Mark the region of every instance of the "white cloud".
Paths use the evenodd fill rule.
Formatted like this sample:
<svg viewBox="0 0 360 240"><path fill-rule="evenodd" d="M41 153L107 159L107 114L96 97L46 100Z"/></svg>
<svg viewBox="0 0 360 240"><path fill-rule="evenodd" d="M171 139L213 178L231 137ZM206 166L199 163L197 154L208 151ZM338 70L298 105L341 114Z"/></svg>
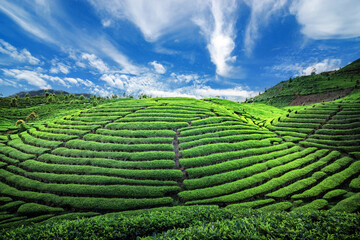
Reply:
<svg viewBox="0 0 360 240"><path fill-rule="evenodd" d="M52 73L56 74L60 72L64 74L67 74L71 71L69 70L71 67L65 64L60 62L56 59L54 59L51 61L51 65L52 65L50 69L50 73Z"/></svg>
<svg viewBox="0 0 360 240"><path fill-rule="evenodd" d="M16 48L7 42L1 39L0 40L0 53L2 53L8 55L13 58L17 60L17 61L24 62L34 65L36 65L40 64L40 60L37 58L31 55L31 54L27 49L23 49L20 51L16 50L18 49Z"/></svg>
<svg viewBox="0 0 360 240"><path fill-rule="evenodd" d="M38 24L31 14L15 4L9 2L5 0L0 0L0 10L4 13L14 21L25 30L39 38L49 42L54 43L55 41L47 31L45 27L41 25Z"/></svg>
<svg viewBox="0 0 360 240"><path fill-rule="evenodd" d="M116 73L114 74L108 73L110 74L103 74L100 78L100 80L104 81L110 88L114 89L121 90L127 93L127 94L136 96L150 89L164 89L166 85L159 81L158 80L159 75L157 75L150 73L145 73L139 76L120 74Z"/></svg>
<svg viewBox="0 0 360 240"><path fill-rule="evenodd" d="M81 57L83 60L87 60L91 67L92 67L98 70L99 72L104 73L109 71L109 69L107 65L100 59L95 55L93 54L83 53Z"/></svg>
<svg viewBox="0 0 360 240"><path fill-rule="evenodd" d="M231 54L235 48L235 37L236 39L235 29L237 4L236 0L220 1L222 0L175 0L171 1L155 0L151 1L143 0L106 1L94 0L89 0L96 10L107 20L111 15L113 20L126 19L134 23L140 30L147 41L154 42L168 34L181 31L183 32L196 25L200 27L202 33L206 39L211 61L216 65L216 74L227 77L236 77L239 69L231 66L237 58ZM155 49L159 52L167 54L174 54L174 51L165 49L158 45Z"/></svg>
<svg viewBox="0 0 360 240"><path fill-rule="evenodd" d="M171 75L169 75L173 78L169 80L171 80L175 82L177 84L185 83L187 84L191 83L196 84L204 84L207 80L208 79L200 78L201 77L197 74L179 74L171 73Z"/></svg>
<svg viewBox="0 0 360 240"><path fill-rule="evenodd" d="M114 88L123 89L124 87L124 83L128 81L128 77L126 75L120 74L105 74L101 76L100 79L101 80L105 81L109 86Z"/></svg>
<svg viewBox="0 0 360 240"><path fill-rule="evenodd" d="M147 41L153 42L157 40L162 36L170 32L173 32L188 25L189 20L194 12L199 8L201 1L195 0L173 0L171 1L155 0L150 1L146 0L125 0L121 1L111 0L107 1L95 0L88 0L94 7L97 10L108 20L109 15L116 19L127 19L134 23L141 31Z"/></svg>
<svg viewBox="0 0 360 240"><path fill-rule="evenodd" d="M200 96L202 98L216 97L217 96L224 97L228 99L239 100L244 100L247 98L253 97L257 95L259 93L257 92L243 89L242 87L238 87L225 89L214 89L208 86L204 86L204 87L194 89L194 91L193 91L196 96Z"/></svg>
<svg viewBox="0 0 360 240"><path fill-rule="evenodd" d="M96 87L96 85L91 81L87 79L83 80L84 79L77 78L78 82L87 87Z"/></svg>
<svg viewBox="0 0 360 240"><path fill-rule="evenodd" d="M309 66L302 70L302 75L309 75L313 72L318 73L339 69L341 65L341 60L339 59L325 59L321 62L315 63Z"/></svg>
<svg viewBox="0 0 360 240"><path fill-rule="evenodd" d="M78 79L72 78L65 78L63 79L67 81L73 85L77 85L78 87L79 83Z"/></svg>
<svg viewBox="0 0 360 240"><path fill-rule="evenodd" d="M141 68L131 63L131 61L123 54L109 41L103 38L99 40L92 40L88 43L93 49L97 51L100 50L99 54L102 54L113 60L113 61L117 63L123 68L122 71L126 73L135 74L139 74L142 70Z"/></svg>
<svg viewBox="0 0 360 240"><path fill-rule="evenodd" d="M251 55L253 48L254 48L256 39L259 38L259 29L261 25L265 26L269 24L270 17L276 14L280 10L284 7L288 0L245 0L245 2L251 9L251 13L250 20L246 28L245 35L244 43L245 47L245 51L247 55Z"/></svg>
<svg viewBox="0 0 360 240"><path fill-rule="evenodd" d="M217 97L224 98L235 101L242 101L248 98L256 96L258 92L243 89L242 87L229 88L225 89L215 89L209 86L193 86L189 87L178 88L171 90L157 89L153 88L145 90L145 94L155 97L187 97L200 99L203 98L215 98Z"/></svg>
<svg viewBox="0 0 360 240"><path fill-rule="evenodd" d="M43 78L40 76L42 75L36 72L27 70L9 69L3 69L4 74L17 80L21 80L25 81L29 84L40 88L41 89L47 89L51 88L51 85L47 83L47 81Z"/></svg>
<svg viewBox="0 0 360 240"><path fill-rule="evenodd" d="M208 43L207 46L210 54L211 60L216 66L216 73L221 76L228 77L232 77L233 66L230 65L236 61L236 56L231 55L235 47L235 43L234 41L236 37L235 30L236 17L235 13L237 8L237 5L235 0L224 1L212 0L210 4L210 16L204 14L199 17L194 17L193 20L200 28Z"/></svg>
<svg viewBox="0 0 360 240"><path fill-rule="evenodd" d="M4 80L0 78L0 85L7 86L9 86L16 87L16 83L12 81L6 80Z"/></svg>
<svg viewBox="0 0 360 240"><path fill-rule="evenodd" d="M357 0L302 0L295 0L290 9L291 13L295 15L297 20L302 26L301 32L308 37L314 39L337 39L360 37L360 2Z"/></svg>
<svg viewBox="0 0 360 240"><path fill-rule="evenodd" d="M164 47L158 44L157 44L154 49L155 52L168 55L175 55L180 53L180 52L175 50Z"/></svg>
<svg viewBox="0 0 360 240"><path fill-rule="evenodd" d="M110 96L112 96L114 94L112 90L108 89L105 89L101 87L97 86L91 90L90 93L96 95L103 97Z"/></svg>
<svg viewBox="0 0 360 240"><path fill-rule="evenodd" d="M107 19L106 21L105 19L101 21L101 22L104 28L105 27L109 27L111 24L111 20Z"/></svg>
<svg viewBox="0 0 360 240"><path fill-rule="evenodd" d="M80 84L85 86L88 87L94 87L95 85L94 83L89 80L84 80L80 78L64 78L64 80L69 82L70 84L74 85L79 86Z"/></svg>
<svg viewBox="0 0 360 240"><path fill-rule="evenodd" d="M140 72L139 68L133 64L131 62L125 55L120 52L117 48L108 38L105 34L94 32L87 32L75 25L63 24L67 21L59 21L59 19L66 19L70 18L65 11L63 13L63 8L57 5L60 1L45 1L41 0L34 2L26 1L22 1L21 4L15 4L10 1L0 0L0 11L4 13L16 23L24 30L42 41L58 46L63 51L70 54L74 49L96 55L102 58L108 58L120 65L123 71L128 73L137 74Z"/></svg>
<svg viewBox="0 0 360 240"><path fill-rule="evenodd" d="M320 62L310 63L304 63L286 64L282 64L271 67L273 71L280 71L286 73L288 73L295 76L302 76L309 75L313 72L318 73L330 71L339 69L341 65L341 60L339 59L324 59L324 60Z"/></svg>
<svg viewBox="0 0 360 240"><path fill-rule="evenodd" d="M166 72L166 68L161 64L155 61L151 62L148 63L152 66L153 66L153 67L155 71L156 72L160 74L164 74Z"/></svg>
<svg viewBox="0 0 360 240"><path fill-rule="evenodd" d="M61 85L68 88L72 86L78 86L82 85L89 88L101 88L97 86L91 81L87 79L75 78L61 78L57 76L52 76L47 74L41 73L42 69L29 70L15 69L1 69L6 77L16 80L17 82L21 81L25 81L30 85L35 86L41 89L48 89L52 88L49 82L53 83L57 85ZM7 80L11 83L12 81Z"/></svg>
<svg viewBox="0 0 360 240"><path fill-rule="evenodd" d="M205 85L207 79L196 74L188 74L190 75L172 73L171 76L172 77L171 81L162 82L157 80L160 76L148 73L141 76L133 76L122 74L103 74L100 79L106 83L104 87L109 89L108 92L112 94L113 92L118 93L124 92L128 95L137 96L141 94L145 94L154 97L185 97L198 98L220 97L238 101L245 100L246 98L253 97L259 93L248 89L237 86L235 88L217 89ZM183 83L188 84L183 87L178 86ZM176 85L172 83L176 81Z"/></svg>

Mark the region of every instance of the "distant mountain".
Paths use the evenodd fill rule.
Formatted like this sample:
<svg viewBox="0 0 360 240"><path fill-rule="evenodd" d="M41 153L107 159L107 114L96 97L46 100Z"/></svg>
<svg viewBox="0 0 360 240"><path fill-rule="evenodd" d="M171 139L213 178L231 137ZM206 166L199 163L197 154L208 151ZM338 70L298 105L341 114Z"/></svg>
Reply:
<svg viewBox="0 0 360 240"><path fill-rule="evenodd" d="M10 97L18 96L21 98L25 97L27 93L28 93L30 97L37 96L41 96L45 95L45 91L43 89L41 90L23 91L12 95ZM47 93L50 93L56 95L61 95L61 94L65 95L72 94L65 91L49 89L47 89ZM92 95L87 93L81 94L76 93L73 95L78 96L82 95L88 98Z"/></svg>
<svg viewBox="0 0 360 240"><path fill-rule="evenodd" d="M311 104L326 101L331 101L345 96L351 93L353 89L360 87L360 59L355 61L339 70L335 71L324 72L319 74L314 74L307 76L296 77L296 78L283 81L254 98L254 102L261 102L280 107L289 105L293 106L306 104Z"/></svg>

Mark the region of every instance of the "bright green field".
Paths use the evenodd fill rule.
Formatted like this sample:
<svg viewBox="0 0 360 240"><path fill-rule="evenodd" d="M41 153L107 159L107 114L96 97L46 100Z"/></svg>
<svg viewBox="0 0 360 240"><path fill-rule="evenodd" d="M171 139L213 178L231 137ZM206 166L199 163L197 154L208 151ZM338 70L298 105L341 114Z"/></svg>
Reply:
<svg viewBox="0 0 360 240"><path fill-rule="evenodd" d="M247 239L252 236L265 239L274 238L343 238L347 236L354 239L359 237L360 181L360 109L359 94L355 91L352 95L336 101L305 106L279 108L259 103L237 103L220 99L161 98L139 99L80 100L70 103L70 99L28 107L1 107L0 173L0 239L60 238L65 236L70 239L81 236L89 239L99 237L123 239L152 236L157 239L189 239L190 235L197 239L205 239L227 233L234 238ZM27 121L26 116L35 111L40 118ZM14 125L19 118L25 120L26 124ZM76 222L71 219L84 218ZM260 221L266 217L268 222Z"/></svg>

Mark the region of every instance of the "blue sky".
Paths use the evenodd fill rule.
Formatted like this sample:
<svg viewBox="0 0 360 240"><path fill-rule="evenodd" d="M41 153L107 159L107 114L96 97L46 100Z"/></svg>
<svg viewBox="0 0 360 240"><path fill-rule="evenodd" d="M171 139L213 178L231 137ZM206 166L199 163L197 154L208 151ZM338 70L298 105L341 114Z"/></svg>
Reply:
<svg viewBox="0 0 360 240"><path fill-rule="evenodd" d="M310 74L313 69L320 72L336 69L344 66L360 57L360 2L356 0L223 0L85 0L0 0L0 93L6 96L21 91L49 88L68 91L74 93L90 93L102 96L114 94L165 96L184 96L200 98L221 96L228 99L240 101L253 96L278 83L291 77Z"/></svg>

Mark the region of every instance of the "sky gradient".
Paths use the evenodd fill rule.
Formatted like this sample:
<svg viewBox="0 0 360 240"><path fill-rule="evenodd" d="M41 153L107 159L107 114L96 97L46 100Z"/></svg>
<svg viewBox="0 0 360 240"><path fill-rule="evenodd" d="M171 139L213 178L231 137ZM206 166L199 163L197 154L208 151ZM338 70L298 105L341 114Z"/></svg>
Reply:
<svg viewBox="0 0 360 240"><path fill-rule="evenodd" d="M221 97L238 101L254 96L279 82L296 76L307 75L316 69L316 73L337 69L346 65L360 57L360 1L356 0L251 0L104 0L0 0L0 94L6 96L22 91L50 88L75 93L89 93L101 96L146 94L154 97L169 96L183 96L200 98L213 97Z"/></svg>

